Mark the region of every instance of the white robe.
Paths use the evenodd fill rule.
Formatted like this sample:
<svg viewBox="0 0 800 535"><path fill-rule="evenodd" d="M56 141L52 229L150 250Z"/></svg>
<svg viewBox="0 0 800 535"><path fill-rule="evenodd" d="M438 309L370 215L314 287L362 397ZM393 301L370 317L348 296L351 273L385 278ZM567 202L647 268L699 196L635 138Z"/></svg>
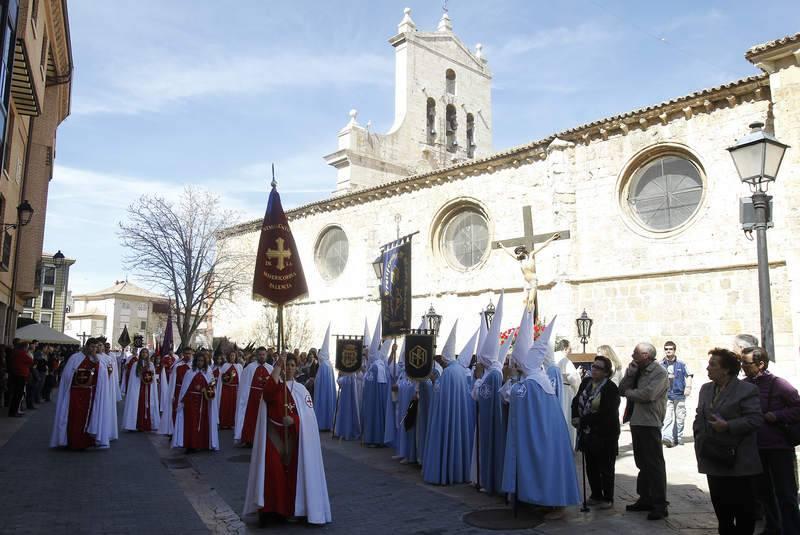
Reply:
<svg viewBox="0 0 800 535"><path fill-rule="evenodd" d="M111 390L106 366L101 359L95 358L99 364L95 389L90 418L87 420L86 432L94 437L98 447L108 447L111 439L111 422L106 408L111 401ZM56 403L56 410L50 442L50 447L68 446L68 440L67 431L68 423L71 385L75 371L84 360L85 356L81 351L70 356L61 373L61 388L59 388Z"/></svg>
<svg viewBox="0 0 800 535"><path fill-rule="evenodd" d="M129 376L123 414L122 425L123 429L131 431L137 431L137 422L140 392L141 378L136 373L135 367L131 372ZM149 408L150 418L154 432L159 421L159 410L158 387L155 379L151 385L149 398L146 404ZM155 374L155 368L152 361L147 368Z"/></svg>
<svg viewBox="0 0 800 535"><path fill-rule="evenodd" d="M191 363L179 359L173 366L166 390L162 389L162 402L161 406L162 410L161 418L158 431L159 434L168 435L172 435L175 428L175 423L172 419L172 401L174 397L176 386L176 381L177 371L180 366L187 366L191 367ZM185 385L186 375L192 370L188 370L184 376L184 383ZM162 367L162 374L164 373Z"/></svg>
<svg viewBox="0 0 800 535"><path fill-rule="evenodd" d="M213 374L209 368L204 372L200 371L188 370L184 376L179 397L174 429L171 444L171 448L182 448L184 441L184 405L183 401L188 391L189 386L197 373L203 373L208 384L214 380ZM214 450L219 450L218 431L218 414L213 410L214 402L202 399L210 405L208 412L209 424L209 449Z"/></svg>
<svg viewBox="0 0 800 535"><path fill-rule="evenodd" d="M570 359L561 351L556 354L557 365L561 373L563 384L563 394L561 398L562 411L566 420L572 447L575 448L576 436L577 430L571 425L572 401L576 394L580 386L581 379L579 373Z"/></svg>
<svg viewBox="0 0 800 535"><path fill-rule="evenodd" d="M119 428L117 408L117 402L121 400L122 396L119 383L119 377L118 370L115 359L109 355L104 353L97 353L98 358L107 369L109 365L112 369L109 385L110 395L106 407L110 423L110 440L118 440Z"/></svg>
<svg viewBox="0 0 800 535"><path fill-rule="evenodd" d="M300 517L305 516L310 524L322 524L331 522L332 518L321 450L318 426L311 396L303 385L292 380L287 385L291 392L300 420L294 515ZM254 513L264 506L264 495L266 468L267 405L262 399L259 410L258 419L251 457L243 515Z"/></svg>
<svg viewBox="0 0 800 535"><path fill-rule="evenodd" d="M259 365L257 361L254 361L245 366L243 370L239 367L239 384L237 394L237 401L235 417L234 436L235 441L241 440L241 434L250 393L250 389L253 377L256 369ZM260 365L267 369L269 375L272 373L274 367L267 363Z"/></svg>

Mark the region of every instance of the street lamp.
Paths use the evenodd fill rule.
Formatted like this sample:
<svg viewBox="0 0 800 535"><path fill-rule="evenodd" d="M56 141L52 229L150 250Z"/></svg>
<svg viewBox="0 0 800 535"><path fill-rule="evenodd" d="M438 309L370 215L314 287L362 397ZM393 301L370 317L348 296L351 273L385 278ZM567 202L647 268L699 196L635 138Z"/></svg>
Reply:
<svg viewBox="0 0 800 535"><path fill-rule="evenodd" d="M3 228L6 229L11 228L16 229L19 227L23 227L30 223L34 212L34 210L27 200L23 200L21 204L17 208L18 217L16 223L3 224Z"/></svg>
<svg viewBox="0 0 800 535"><path fill-rule="evenodd" d="M422 316L423 321L427 324L429 330L433 331L434 335L434 339L437 335L441 323L442 317L441 315L437 314L432 304L426 314Z"/></svg>
<svg viewBox="0 0 800 535"><path fill-rule="evenodd" d="M775 361L767 240L766 232L770 219L769 208L772 197L766 193L770 183L775 181L786 150L789 147L763 131L764 124L760 122L750 124L751 131L732 146L728 148L741 181L748 184L752 192L752 201L755 218L754 228L756 232L758 267L761 337L763 346L767 351L771 360Z"/></svg>
<svg viewBox="0 0 800 535"><path fill-rule="evenodd" d="M586 344L588 339L591 335L591 329L593 324L593 320L589 317L584 308L584 310L580 317L576 319L576 324L581 343L583 344L583 353L587 352L586 351Z"/></svg>
<svg viewBox="0 0 800 535"><path fill-rule="evenodd" d="M495 314L495 308L490 297L490 301L484 311L484 319L486 324L487 330L490 328L493 318Z"/></svg>
<svg viewBox="0 0 800 535"><path fill-rule="evenodd" d="M63 267L63 266L65 262L65 255L59 250L54 254L53 259L54 263L57 268Z"/></svg>
<svg viewBox="0 0 800 535"><path fill-rule="evenodd" d="M383 256L379 255L372 263L373 268L377 279L380 280L382 275L383 267Z"/></svg>

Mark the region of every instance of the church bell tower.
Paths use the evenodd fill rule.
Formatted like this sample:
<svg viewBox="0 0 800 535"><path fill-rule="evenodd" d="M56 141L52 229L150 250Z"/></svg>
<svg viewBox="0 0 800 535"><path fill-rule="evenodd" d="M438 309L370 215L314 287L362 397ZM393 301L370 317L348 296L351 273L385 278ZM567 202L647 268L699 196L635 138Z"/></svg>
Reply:
<svg viewBox="0 0 800 535"><path fill-rule="evenodd" d="M393 124L387 134L374 134L359 124L356 110L350 111L350 122L338 133L338 150L324 157L326 162L337 169L337 194L375 186L415 174L427 172L471 159L486 156L492 152L491 105L491 74L479 43L473 52L454 33L448 13L444 12L435 32L419 32L406 7L397 34L388 40L395 50L395 111Z"/></svg>

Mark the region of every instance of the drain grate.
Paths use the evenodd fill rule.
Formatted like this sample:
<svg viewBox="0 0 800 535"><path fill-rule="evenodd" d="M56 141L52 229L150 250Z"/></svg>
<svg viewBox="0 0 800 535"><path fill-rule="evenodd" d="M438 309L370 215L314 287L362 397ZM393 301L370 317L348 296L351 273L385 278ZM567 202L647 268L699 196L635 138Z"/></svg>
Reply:
<svg viewBox="0 0 800 535"><path fill-rule="evenodd" d="M162 463L169 469L187 469L193 467L189 461L186 457L174 457L170 458L162 459Z"/></svg>
<svg viewBox="0 0 800 535"><path fill-rule="evenodd" d="M542 517L521 507L516 517L515 517L511 508L502 508L500 509L490 509L474 511L464 515L463 519L466 524L483 529L503 531L512 530L521 530L533 528L543 522Z"/></svg>
<svg viewBox="0 0 800 535"><path fill-rule="evenodd" d="M243 463L249 463L251 459L251 455L249 454L241 454L243 455L238 455L226 458L228 462Z"/></svg>

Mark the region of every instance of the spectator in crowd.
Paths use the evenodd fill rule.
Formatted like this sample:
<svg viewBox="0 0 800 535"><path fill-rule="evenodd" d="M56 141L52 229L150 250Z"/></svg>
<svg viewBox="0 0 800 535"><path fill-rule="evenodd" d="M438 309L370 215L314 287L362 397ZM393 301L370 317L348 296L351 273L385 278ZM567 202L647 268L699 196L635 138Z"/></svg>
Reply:
<svg viewBox="0 0 800 535"><path fill-rule="evenodd" d="M669 389L667 393L666 412L662 432L662 443L669 448L683 444L683 436L686 413L685 401L691 394L693 376L687 364L676 357L676 344L668 340L664 345L665 358L660 362L667 372L669 383Z"/></svg>
<svg viewBox="0 0 800 535"><path fill-rule="evenodd" d="M10 392L9 417L16 417L21 416L25 413L20 410L22 402L25 397L25 390L30 378L33 363L33 359L28 352L28 343L25 341L18 341L15 345L9 368L9 382Z"/></svg>
<svg viewBox="0 0 800 535"><path fill-rule="evenodd" d="M668 386L667 372L656 360L657 350L651 343L639 343L632 352L632 359L619 386L620 394L628 399L623 422L630 421L630 427L635 463L639 471L637 478L637 492L640 498L634 503L626 506L626 511L649 511L647 518L651 520L658 520L668 516L666 493L666 476L661 437Z"/></svg>
<svg viewBox="0 0 800 535"><path fill-rule="evenodd" d="M755 528L756 512L756 478L762 471L757 442L757 430L763 423L758 386L737 379L741 368L740 361L735 353L726 349L717 348L710 350L707 370L710 381L701 387L696 415L693 426L695 449L699 473L706 474L712 503L718 522L719 534L752 534Z"/></svg>
<svg viewBox="0 0 800 535"><path fill-rule="evenodd" d="M620 359L612 347L607 345L602 345L597 348L596 353L610 359L612 363L614 371L611 379L618 387L623 377L624 367Z"/></svg>
<svg viewBox="0 0 800 535"><path fill-rule="evenodd" d="M614 495L615 465L618 449L618 443L620 432L619 413L620 397L618 387L611 379L613 368L611 361L605 356L597 355L591 366L591 376L584 379L580 385L577 394L572 401L572 425L578 429L577 448L583 452L587 475L591 490L591 494L588 501L589 505L597 505L604 509L613 507Z"/></svg>
<svg viewBox="0 0 800 535"><path fill-rule="evenodd" d="M34 356L36 352L38 341L34 340L27 344L27 352L31 359L30 367L26 382L25 394L26 410L36 410L35 401L37 387L39 380L39 374Z"/></svg>
<svg viewBox="0 0 800 535"><path fill-rule="evenodd" d="M759 347L759 340L754 336L750 334L739 334L734 337L733 344L733 351L736 355L741 356L743 350L748 348L755 347Z"/></svg>
<svg viewBox="0 0 800 535"><path fill-rule="evenodd" d="M769 535L792 534L800 534L800 514L798 510L798 486L795 476L794 460L795 452L794 446L789 441L781 426L787 424L800 422L800 396L797 390L786 380L773 374L768 370L769 358L766 350L759 347L750 347L743 350L741 357L741 365L746 377L745 381L756 385L759 391L761 409L765 422L757 431L757 441L763 472L758 479L758 497L763 507L765 522L765 533Z"/></svg>

